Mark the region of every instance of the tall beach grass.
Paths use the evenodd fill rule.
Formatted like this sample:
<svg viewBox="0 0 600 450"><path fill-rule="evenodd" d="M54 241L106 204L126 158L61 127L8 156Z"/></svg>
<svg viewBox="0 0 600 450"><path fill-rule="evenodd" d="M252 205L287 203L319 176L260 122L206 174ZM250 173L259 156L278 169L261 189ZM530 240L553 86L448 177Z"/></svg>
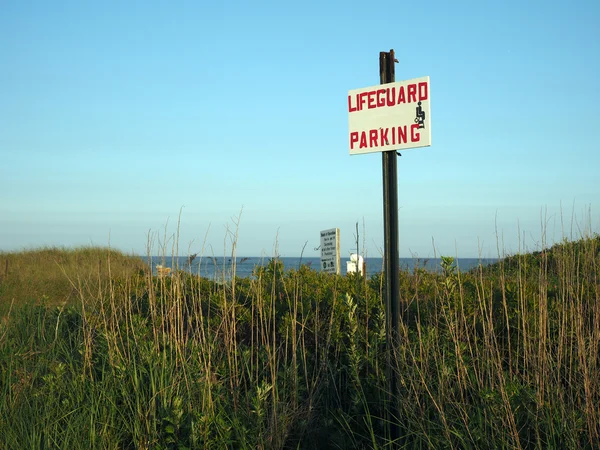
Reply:
<svg viewBox="0 0 600 450"><path fill-rule="evenodd" d="M399 274L404 319L393 359L398 392L388 392L385 317L382 301L383 277L333 276L303 266L287 272L275 256L266 267L257 267L252 278L225 277L219 281L204 279L180 269L168 276L156 277L140 260L110 251L75 255L76 251L51 249L52 257L38 257L34 251L0 255L9 262L9 271L0 281L0 293L4 306L0 334L0 448L100 448L123 449L253 448L474 448L597 448L600 437L600 279L600 238L593 234L532 253L518 253L491 266L461 273L452 258L443 257L442 272L433 274L420 269ZM43 278L36 264L60 268L52 277ZM399 428L399 439L391 443L389 425ZM229 248L235 261L235 232Z"/></svg>

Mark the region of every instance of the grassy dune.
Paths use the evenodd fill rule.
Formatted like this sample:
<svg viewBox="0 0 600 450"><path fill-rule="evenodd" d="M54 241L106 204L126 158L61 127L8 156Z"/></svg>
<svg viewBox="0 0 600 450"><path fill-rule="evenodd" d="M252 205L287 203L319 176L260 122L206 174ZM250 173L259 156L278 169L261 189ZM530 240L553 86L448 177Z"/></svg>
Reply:
<svg viewBox="0 0 600 450"><path fill-rule="evenodd" d="M135 260L103 250L49 251L48 256L0 255L9 259L9 274L1 282L2 302L15 298L15 305L0 326L0 448L149 449L224 448L390 448L389 423L394 422L401 434L394 444L404 449L597 448L600 438L600 240L597 236L562 244L535 254L514 255L492 266L461 273L450 258L443 258L442 273L432 274L420 269L399 274L404 320L392 358L398 391L388 392L381 276L369 279L323 274L307 267L285 272L277 259L256 270L252 279L233 279L219 284L181 272L158 279ZM50 261L61 270L17 289L12 269L20 267L32 277L44 274Z"/></svg>
<svg viewBox="0 0 600 450"><path fill-rule="evenodd" d="M99 288L106 285L111 277L126 277L145 269L145 263L139 258L125 255L118 251L107 248L89 247L71 249L59 248L44 248L12 253L0 253L0 315L6 312L13 301L17 304L41 302L50 306L79 304L80 300L78 291L84 284L90 295L94 296Z"/></svg>

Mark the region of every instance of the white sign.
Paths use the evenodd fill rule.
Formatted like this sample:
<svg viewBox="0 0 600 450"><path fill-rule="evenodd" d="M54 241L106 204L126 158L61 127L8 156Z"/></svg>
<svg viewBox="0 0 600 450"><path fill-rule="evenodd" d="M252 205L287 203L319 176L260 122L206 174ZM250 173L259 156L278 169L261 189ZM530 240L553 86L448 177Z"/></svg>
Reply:
<svg viewBox="0 0 600 450"><path fill-rule="evenodd" d="M321 264L322 270L326 272L340 274L340 231L337 227L332 229L326 230L320 232Z"/></svg>
<svg viewBox="0 0 600 450"><path fill-rule="evenodd" d="M423 77L414 79L348 91L349 133L349 143L350 155L431 146L430 107L430 84L429 77Z"/></svg>

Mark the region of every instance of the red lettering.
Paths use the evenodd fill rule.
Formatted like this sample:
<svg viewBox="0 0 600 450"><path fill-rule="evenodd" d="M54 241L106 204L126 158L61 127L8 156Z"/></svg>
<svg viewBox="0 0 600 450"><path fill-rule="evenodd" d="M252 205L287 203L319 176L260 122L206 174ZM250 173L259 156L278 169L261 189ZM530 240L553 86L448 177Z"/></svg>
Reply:
<svg viewBox="0 0 600 450"><path fill-rule="evenodd" d="M370 147L377 147L378 145L377 143L378 131L377 129L373 129L369 131L370 137Z"/></svg>
<svg viewBox="0 0 600 450"><path fill-rule="evenodd" d="M397 104L406 103L405 95L404 86L400 86L399 88L399 92Z"/></svg>
<svg viewBox="0 0 600 450"><path fill-rule="evenodd" d="M398 133L398 144L407 143L407 128L405 124L404 126L400 127L402 126L397 127Z"/></svg>
<svg viewBox="0 0 600 450"><path fill-rule="evenodd" d="M426 101L429 97L429 86L428 82L411 83L405 86L401 85L392 87L382 88L375 90L357 93L354 96L348 95L348 110L350 113L364 110L365 109L372 109L386 107L395 107L393 106L409 103L415 103L419 101Z"/></svg>
<svg viewBox="0 0 600 450"><path fill-rule="evenodd" d="M419 124L412 124L410 125L399 125L395 127L372 129L360 132L356 131L350 133L350 149L353 151L358 143L359 149L389 146L399 146L403 144L420 142L421 138Z"/></svg>
<svg viewBox="0 0 600 450"><path fill-rule="evenodd" d="M384 107L385 105L385 97L381 94L385 94L387 90L383 89L379 89L377 92L377 107Z"/></svg>
<svg viewBox="0 0 600 450"><path fill-rule="evenodd" d="M351 96L348 96L348 100L349 112L352 112L357 111L357 107L355 105L353 108L352 104L352 100Z"/></svg>
<svg viewBox="0 0 600 450"><path fill-rule="evenodd" d="M375 101L375 97L374 96L376 92L374 91L370 91L367 93L368 99L368 109L372 109L376 107Z"/></svg>
<svg viewBox="0 0 600 450"><path fill-rule="evenodd" d="M416 99L416 95L417 85L413 84L409 84L407 87L408 93L408 103L414 102L418 101Z"/></svg>
<svg viewBox="0 0 600 450"><path fill-rule="evenodd" d="M365 148L367 147L366 136L366 132L363 131L361 134L361 136L359 148Z"/></svg>
<svg viewBox="0 0 600 450"><path fill-rule="evenodd" d="M411 126L411 142L419 142L420 140L420 133L418 132L419 126L418 124L414 124L412 125Z"/></svg>
<svg viewBox="0 0 600 450"><path fill-rule="evenodd" d="M350 135L350 148L352 149L354 148L354 144L358 142L358 132L351 132Z"/></svg>
<svg viewBox="0 0 600 450"><path fill-rule="evenodd" d="M394 106L396 104L395 89L396 88L387 88L386 90L387 94L386 98L388 107Z"/></svg>
<svg viewBox="0 0 600 450"><path fill-rule="evenodd" d="M419 101L423 101L428 99L428 84L425 82L419 82L418 85L419 97Z"/></svg>
<svg viewBox="0 0 600 450"><path fill-rule="evenodd" d="M363 109L362 106L365 102L365 97L367 93L365 92L363 92L359 94L359 102L358 109L359 111Z"/></svg>
<svg viewBox="0 0 600 450"><path fill-rule="evenodd" d="M381 145L389 145L388 138L388 133L389 129L388 128L382 129L384 128L380 128L381 135L380 133L381 141Z"/></svg>

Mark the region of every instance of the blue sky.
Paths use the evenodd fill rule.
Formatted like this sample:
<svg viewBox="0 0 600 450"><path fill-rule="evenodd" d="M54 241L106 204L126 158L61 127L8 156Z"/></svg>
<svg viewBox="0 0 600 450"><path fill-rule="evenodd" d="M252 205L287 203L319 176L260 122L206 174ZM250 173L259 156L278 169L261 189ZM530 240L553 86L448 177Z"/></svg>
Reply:
<svg viewBox="0 0 600 450"><path fill-rule="evenodd" d="M600 229L600 88L600 3L596 1L504 1L356 2L352 1L232 2L3 1L0 11L0 250L8 251L47 246L107 245L138 254L157 254L165 243L170 247L178 233L179 253L229 254L237 222L237 255L298 256L306 243L305 256L318 255L319 230L340 227L342 257L355 247L355 223L360 225L360 244L368 256L379 257L383 247L381 154L348 156L347 91L379 83L379 51L396 50L396 80L431 76L432 147L404 150L398 161L400 257L444 255L496 257L498 236L502 252L513 253Z"/></svg>

